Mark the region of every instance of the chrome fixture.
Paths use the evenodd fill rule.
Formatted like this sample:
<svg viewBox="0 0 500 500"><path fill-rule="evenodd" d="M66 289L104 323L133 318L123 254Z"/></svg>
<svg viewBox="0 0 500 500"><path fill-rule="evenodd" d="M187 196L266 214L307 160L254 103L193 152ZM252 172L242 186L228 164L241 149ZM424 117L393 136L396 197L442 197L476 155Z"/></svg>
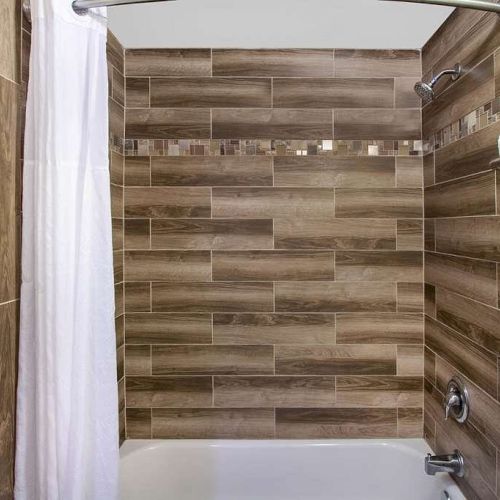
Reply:
<svg viewBox="0 0 500 500"><path fill-rule="evenodd" d="M75 13L79 15L84 15L88 13L89 9L101 7L120 6L120 5L135 4L149 3L169 1L176 1L174 0L74 0L71 5ZM23 0L22 6L25 17L31 22L31 17L30 0Z"/></svg>
<svg viewBox="0 0 500 500"><path fill-rule="evenodd" d="M463 8L480 10L494 12L500 15L500 5L489 1L483 0L381 0L384 1L398 1L412 3L429 4L447 6L459 8Z"/></svg>
<svg viewBox="0 0 500 500"><path fill-rule="evenodd" d="M451 496L449 494L446 490L443 490L441 496L441 500L452 500Z"/></svg>
<svg viewBox="0 0 500 500"><path fill-rule="evenodd" d="M425 459L425 472L429 475L434 475L439 472L449 473L458 477L464 477L464 460L462 454L456 449L453 454L437 455L434 456L429 453Z"/></svg>
<svg viewBox="0 0 500 500"><path fill-rule="evenodd" d="M462 66L458 63L451 69L446 69L442 71L429 82L424 82L420 81L415 84L414 89L417 94L426 104L434 99L434 87L441 78L446 75L451 75L451 79L454 81L460 77L462 73Z"/></svg>
<svg viewBox="0 0 500 500"><path fill-rule="evenodd" d="M469 397L467 389L461 380L457 377L453 377L448 384L447 388L447 392L444 399L445 419L447 420L450 415L459 423L464 423L468 417L470 404L469 403Z"/></svg>

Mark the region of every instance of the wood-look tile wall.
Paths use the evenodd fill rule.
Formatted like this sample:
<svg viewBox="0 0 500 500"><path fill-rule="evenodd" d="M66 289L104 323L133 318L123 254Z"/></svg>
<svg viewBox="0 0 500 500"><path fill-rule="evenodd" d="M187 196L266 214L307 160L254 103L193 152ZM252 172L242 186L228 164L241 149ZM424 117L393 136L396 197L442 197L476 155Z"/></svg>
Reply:
<svg viewBox="0 0 500 500"><path fill-rule="evenodd" d="M22 144L26 87L28 76L30 41L30 26L22 24L21 11L21 2L17 0L4 0L1 5L0 28L0 218L0 267L2 275L0 281L0 499L13 500L13 474L15 441L15 402L17 361L18 317L20 290L20 257Z"/></svg>
<svg viewBox="0 0 500 500"><path fill-rule="evenodd" d="M424 420L425 437L436 452L449 452L456 448L461 450L465 458L466 476L458 482L469 500L491 500L500 498L500 480L497 476L500 464L500 403L498 390L500 343L500 317L498 287L500 259L500 227L498 171L489 167L489 162L498 156L497 141L500 131L497 123L439 149L424 158L425 206L425 412ZM424 74L428 76L460 61L467 73L455 83L448 81L440 85L438 99L423 108L423 124L424 138L500 95L498 57L500 53L500 22L497 15L467 10L457 10L425 46L422 54ZM442 401L449 379L456 374L466 383L471 399L471 416L464 426L444 419Z"/></svg>
<svg viewBox="0 0 500 500"><path fill-rule="evenodd" d="M111 146L109 159L110 167L112 221L115 289L115 318L117 357L117 372L119 403L119 430L121 443L125 438L125 384L124 371L125 335L123 257L124 253L124 206L123 201L124 179L124 156L120 150ZM109 108L109 118L110 134L121 141L124 137L125 105L124 49L114 35L108 30L107 47L108 75L109 98L108 102Z"/></svg>
<svg viewBox="0 0 500 500"><path fill-rule="evenodd" d="M127 438L413 437L423 435L423 218L422 159L418 157L360 156L126 156L124 199L125 358ZM421 75L420 51L147 49L125 51L126 138L131 139L371 139L420 139L420 105L410 88Z"/></svg>

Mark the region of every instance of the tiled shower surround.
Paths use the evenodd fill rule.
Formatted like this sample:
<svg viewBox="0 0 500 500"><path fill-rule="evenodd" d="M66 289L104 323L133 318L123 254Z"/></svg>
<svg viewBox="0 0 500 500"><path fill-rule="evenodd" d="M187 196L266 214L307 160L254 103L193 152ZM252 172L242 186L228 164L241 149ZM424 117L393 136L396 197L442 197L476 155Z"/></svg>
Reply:
<svg viewBox="0 0 500 500"><path fill-rule="evenodd" d="M125 51L125 143L124 212L126 434L130 438L285 438L422 436L423 422L423 213L421 119L420 103L411 88L421 76L420 51L143 49Z"/></svg>
<svg viewBox="0 0 500 500"><path fill-rule="evenodd" d="M498 170L489 162L498 157L497 140L500 134L500 122L489 119L498 113L500 90L500 21L496 15L464 10L455 12L426 45L422 51L423 71L426 77L458 62L462 63L466 72L458 81L441 85L437 99L423 108L423 139L437 137L435 151L424 156L425 214L425 437L436 452L448 452L456 448L463 453L466 465L466 476L457 480L469 500L492 500L500 498L500 405L498 393L500 341L499 278L500 266L500 180ZM471 400L470 419L463 425L443 418L442 400L449 378L458 374L467 386ZM490 118L482 112L490 108Z"/></svg>

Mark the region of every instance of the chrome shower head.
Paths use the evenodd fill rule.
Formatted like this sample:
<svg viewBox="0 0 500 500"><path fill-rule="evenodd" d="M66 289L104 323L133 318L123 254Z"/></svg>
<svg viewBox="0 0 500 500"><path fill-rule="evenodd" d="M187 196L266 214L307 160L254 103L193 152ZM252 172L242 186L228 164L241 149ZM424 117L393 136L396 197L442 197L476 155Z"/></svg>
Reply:
<svg viewBox="0 0 500 500"><path fill-rule="evenodd" d="M418 96L426 103L432 101L434 97L434 91L432 85L429 83L421 82L417 82L414 87L414 89Z"/></svg>
<svg viewBox="0 0 500 500"><path fill-rule="evenodd" d="M434 87L439 80L445 75L450 74L453 81L457 80L462 74L462 69L461 65L457 63L452 69L447 69L442 71L429 82L417 82L414 87L414 90L424 103L427 103L433 100L435 95L434 91Z"/></svg>

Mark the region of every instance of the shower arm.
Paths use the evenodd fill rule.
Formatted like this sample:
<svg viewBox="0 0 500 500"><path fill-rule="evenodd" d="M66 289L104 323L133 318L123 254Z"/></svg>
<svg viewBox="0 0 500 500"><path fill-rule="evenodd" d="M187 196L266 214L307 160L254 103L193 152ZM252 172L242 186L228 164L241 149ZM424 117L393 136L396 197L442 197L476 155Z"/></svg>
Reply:
<svg viewBox="0 0 500 500"><path fill-rule="evenodd" d="M481 10L485 11L494 12L500 15L500 5L486 0L380 0L383 1L393 1L413 3L438 5L454 7L459 8L463 8Z"/></svg>
<svg viewBox="0 0 500 500"><path fill-rule="evenodd" d="M429 84L432 87L440 80L442 76L447 75L453 75L455 76L460 75L461 70L459 66L458 67L460 69L456 69L457 67L451 69L446 69L442 71L437 75L433 77Z"/></svg>

